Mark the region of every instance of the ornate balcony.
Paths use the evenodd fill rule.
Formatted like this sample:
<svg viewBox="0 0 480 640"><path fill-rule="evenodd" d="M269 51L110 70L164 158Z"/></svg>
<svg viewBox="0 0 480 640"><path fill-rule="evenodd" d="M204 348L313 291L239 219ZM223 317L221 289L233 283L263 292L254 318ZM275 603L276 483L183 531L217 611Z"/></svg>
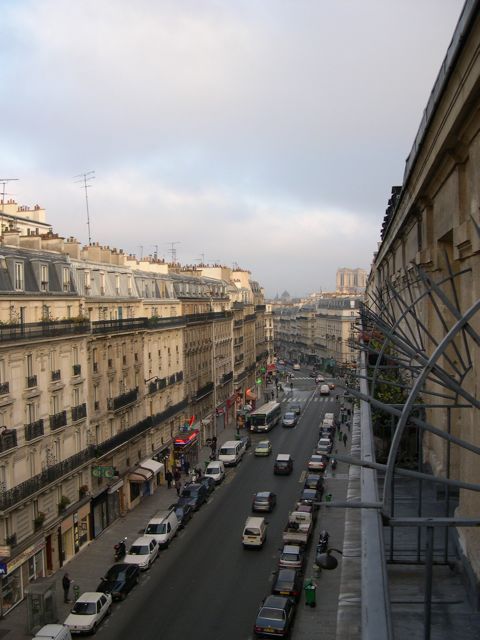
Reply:
<svg viewBox="0 0 480 640"><path fill-rule="evenodd" d="M79 364L74 364L72 368L73 368L73 375L76 376L80 376L81 374L81 365Z"/></svg>
<svg viewBox="0 0 480 640"><path fill-rule="evenodd" d="M9 382L2 382L4 383L0 383L0 395L4 395L9 393Z"/></svg>
<svg viewBox="0 0 480 640"><path fill-rule="evenodd" d="M67 422L67 416L66 410L62 411L52 415L51 414L49 418L50 424L50 429L53 430L66 426Z"/></svg>
<svg viewBox="0 0 480 640"><path fill-rule="evenodd" d="M27 376L26 379L26 388L32 388L36 386L37 386L37 376L35 375L31 375L33 376Z"/></svg>
<svg viewBox="0 0 480 640"><path fill-rule="evenodd" d="M107 406L110 411L115 411L120 409L136 401L138 397L138 387L129 391L113 398L108 398L107 402Z"/></svg>
<svg viewBox="0 0 480 640"><path fill-rule="evenodd" d="M230 373L223 374L221 380L220 379L220 384L223 385L227 383L232 380L233 380L233 371L228 372Z"/></svg>
<svg viewBox="0 0 480 640"><path fill-rule="evenodd" d="M72 421L74 422L82 419L86 417L87 415L87 410L86 403L85 403L78 405L71 408L72 417Z"/></svg>
<svg viewBox="0 0 480 640"><path fill-rule="evenodd" d="M207 384L197 390L197 392L193 400L195 402L197 402L208 395L213 392L214 388L214 383L212 382L208 382Z"/></svg>
<svg viewBox="0 0 480 640"><path fill-rule="evenodd" d="M51 371L51 382L58 381L61 379L61 371L59 370L55 370L57 371Z"/></svg>
<svg viewBox="0 0 480 640"><path fill-rule="evenodd" d="M16 430L4 429L0 434L0 452L4 452L17 446L17 434Z"/></svg>
<svg viewBox="0 0 480 640"><path fill-rule="evenodd" d="M29 441L44 435L44 422L42 418L36 421L25 425L25 441Z"/></svg>

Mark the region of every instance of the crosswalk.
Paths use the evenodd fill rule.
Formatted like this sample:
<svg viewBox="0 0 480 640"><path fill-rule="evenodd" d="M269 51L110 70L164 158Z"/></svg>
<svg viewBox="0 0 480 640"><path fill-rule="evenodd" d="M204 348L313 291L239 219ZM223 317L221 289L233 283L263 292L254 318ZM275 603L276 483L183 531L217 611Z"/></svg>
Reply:
<svg viewBox="0 0 480 640"><path fill-rule="evenodd" d="M305 403L305 396L299 397L293 396L287 395L289 396L283 398L278 401L281 403ZM332 400L332 396L315 396L310 400L313 402L317 402L321 403L328 402Z"/></svg>

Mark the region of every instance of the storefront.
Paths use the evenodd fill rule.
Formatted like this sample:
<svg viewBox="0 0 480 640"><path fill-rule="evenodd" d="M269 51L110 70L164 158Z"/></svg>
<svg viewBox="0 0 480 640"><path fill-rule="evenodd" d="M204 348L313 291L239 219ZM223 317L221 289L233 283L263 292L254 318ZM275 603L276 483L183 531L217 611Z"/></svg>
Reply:
<svg viewBox="0 0 480 640"><path fill-rule="evenodd" d="M152 495L156 487L160 485L164 468L164 464L150 458L141 462L137 468L128 475L129 489L129 493L128 497L130 508L136 506L142 497Z"/></svg>
<svg viewBox="0 0 480 640"><path fill-rule="evenodd" d="M0 578L1 582L1 601L2 615L6 615L14 607L24 598L24 593L27 586L36 579L45 576L45 570L44 553L45 541L43 540L29 547L13 559L6 563L6 575Z"/></svg>
<svg viewBox="0 0 480 640"><path fill-rule="evenodd" d="M60 545L61 559L61 564L63 564L72 558L84 546L90 541L90 523L91 511L90 500L77 510L67 516L62 522L60 526L60 533L61 541Z"/></svg>
<svg viewBox="0 0 480 640"><path fill-rule="evenodd" d="M188 461L190 467L194 467L198 461L200 433L199 429L192 429L178 435L174 438L174 464L176 468L184 469L185 461Z"/></svg>
<svg viewBox="0 0 480 640"><path fill-rule="evenodd" d="M109 524L108 513L108 489L104 489L103 491L95 496L92 501L92 512L93 516L92 525L92 534L95 539Z"/></svg>

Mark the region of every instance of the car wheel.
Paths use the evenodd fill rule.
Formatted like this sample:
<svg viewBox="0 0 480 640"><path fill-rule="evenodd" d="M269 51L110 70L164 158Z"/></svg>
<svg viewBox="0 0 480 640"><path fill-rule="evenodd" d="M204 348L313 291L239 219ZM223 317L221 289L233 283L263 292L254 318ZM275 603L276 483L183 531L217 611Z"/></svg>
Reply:
<svg viewBox="0 0 480 640"><path fill-rule="evenodd" d="M91 635L95 635L97 631L98 624L96 621L93 626L91 631Z"/></svg>

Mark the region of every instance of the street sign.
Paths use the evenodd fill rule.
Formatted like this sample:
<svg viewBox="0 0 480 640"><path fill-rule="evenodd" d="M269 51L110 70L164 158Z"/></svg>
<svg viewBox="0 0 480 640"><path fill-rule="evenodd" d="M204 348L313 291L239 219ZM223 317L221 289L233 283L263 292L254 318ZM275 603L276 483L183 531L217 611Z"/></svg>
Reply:
<svg viewBox="0 0 480 640"><path fill-rule="evenodd" d="M96 466L92 467L92 475L95 477L99 477L110 478L114 477L115 473L115 470L113 466Z"/></svg>

